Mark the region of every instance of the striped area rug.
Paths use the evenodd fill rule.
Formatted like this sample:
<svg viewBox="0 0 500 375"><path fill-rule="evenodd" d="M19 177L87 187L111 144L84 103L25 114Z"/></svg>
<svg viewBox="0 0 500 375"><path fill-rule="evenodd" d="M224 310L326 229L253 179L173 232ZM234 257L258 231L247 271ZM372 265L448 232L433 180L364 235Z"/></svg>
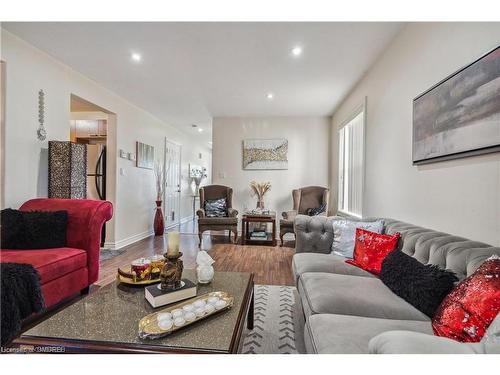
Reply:
<svg viewBox="0 0 500 375"><path fill-rule="evenodd" d="M304 353L303 334L303 315L297 291L295 287L286 286L264 285L256 285L254 291L255 295L254 308L254 329L251 331L246 330L244 333L244 339L241 351L242 354L293 354Z"/></svg>

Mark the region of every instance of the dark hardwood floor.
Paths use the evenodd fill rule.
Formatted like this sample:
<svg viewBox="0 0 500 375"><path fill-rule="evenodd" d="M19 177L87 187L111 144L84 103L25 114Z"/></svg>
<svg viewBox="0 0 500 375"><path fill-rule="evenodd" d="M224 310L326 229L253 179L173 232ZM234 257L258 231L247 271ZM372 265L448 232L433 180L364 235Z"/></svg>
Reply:
<svg viewBox="0 0 500 375"><path fill-rule="evenodd" d="M251 246L244 246L230 243L227 236L218 234L212 235L204 234L202 249L207 251L215 261L214 265L215 271L228 271L253 272L255 276L254 280L256 284L281 285L295 285L291 268L294 251L292 242L285 242L285 247ZM118 267L128 265L137 258L150 256L157 253L161 254L165 252L167 240L167 233L163 236L152 236L123 248L125 252L110 259L101 262L100 275L97 285L103 286L112 282L116 279L116 272ZM184 268L196 268L195 262L198 249L198 239L192 224L188 223L186 226L176 229L181 231L181 243L180 247L183 254Z"/></svg>

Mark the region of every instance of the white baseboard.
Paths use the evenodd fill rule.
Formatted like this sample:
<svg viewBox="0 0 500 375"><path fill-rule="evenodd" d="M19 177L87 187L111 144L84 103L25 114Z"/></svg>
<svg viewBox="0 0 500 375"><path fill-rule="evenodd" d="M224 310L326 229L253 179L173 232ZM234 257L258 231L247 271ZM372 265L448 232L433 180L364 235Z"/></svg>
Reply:
<svg viewBox="0 0 500 375"><path fill-rule="evenodd" d="M104 247L111 250L117 250L123 247L131 244L153 235L155 230L149 230L129 237L115 242L105 242ZM193 215L180 219L180 224L182 224L190 221L194 219ZM172 224L164 229L168 229L173 227L179 225L179 224Z"/></svg>
<svg viewBox="0 0 500 375"><path fill-rule="evenodd" d="M190 216L180 219L179 223L172 224L166 227L165 229L167 229L172 228L179 225L193 220L194 218L194 216L190 215L192 216Z"/></svg>
<svg viewBox="0 0 500 375"><path fill-rule="evenodd" d="M104 247L111 250L117 250L123 247L131 244L136 242L153 235L155 231L151 230L146 231L129 237L115 242L105 242Z"/></svg>

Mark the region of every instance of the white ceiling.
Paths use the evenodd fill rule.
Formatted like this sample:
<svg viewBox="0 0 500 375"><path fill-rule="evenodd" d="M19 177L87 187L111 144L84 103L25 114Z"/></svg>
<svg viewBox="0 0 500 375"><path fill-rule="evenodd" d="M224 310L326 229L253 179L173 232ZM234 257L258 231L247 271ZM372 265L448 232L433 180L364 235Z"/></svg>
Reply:
<svg viewBox="0 0 500 375"><path fill-rule="evenodd" d="M191 132L193 123L207 129L203 136L209 136L212 116L316 116L329 115L382 52L402 27L401 23L152 23L145 22L65 23L48 22L42 23L17 23L1 23L3 27L73 68L165 121ZM291 49L297 45L303 46L303 54L298 58L292 58ZM130 58L132 51L142 54L142 63L133 63ZM276 97L271 101L265 98L269 91Z"/></svg>

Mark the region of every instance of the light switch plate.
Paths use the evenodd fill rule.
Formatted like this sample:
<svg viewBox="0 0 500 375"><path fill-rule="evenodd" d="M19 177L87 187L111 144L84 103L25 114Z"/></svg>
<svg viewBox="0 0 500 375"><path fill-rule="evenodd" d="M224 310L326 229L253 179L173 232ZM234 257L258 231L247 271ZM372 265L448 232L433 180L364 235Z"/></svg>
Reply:
<svg viewBox="0 0 500 375"><path fill-rule="evenodd" d="M136 154L131 152L129 153L128 154L128 159L131 161L136 161Z"/></svg>
<svg viewBox="0 0 500 375"><path fill-rule="evenodd" d="M123 158L128 159L128 153L125 151L121 149L119 151L119 157Z"/></svg>

